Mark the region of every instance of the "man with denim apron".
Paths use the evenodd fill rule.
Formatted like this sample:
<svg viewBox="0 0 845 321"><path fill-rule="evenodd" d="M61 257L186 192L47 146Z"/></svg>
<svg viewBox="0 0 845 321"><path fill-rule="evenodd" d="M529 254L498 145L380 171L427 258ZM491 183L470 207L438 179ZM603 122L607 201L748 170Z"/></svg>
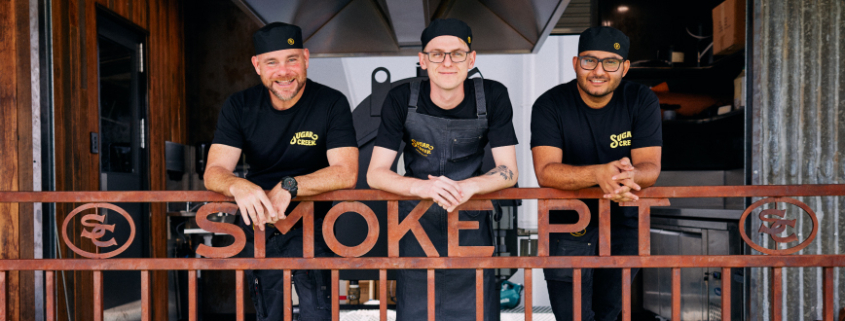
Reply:
<svg viewBox="0 0 845 321"><path fill-rule="evenodd" d="M569 190L575 190L598 185L605 193L604 198L614 201L611 205L611 255L637 255L637 207L621 207L616 203L638 200L632 192L653 185L660 174L662 135L658 98L648 87L622 80L630 65L627 57L630 41L622 32L610 27L594 27L583 32L579 38L578 55L571 60L576 73L576 80L552 88L538 98L532 109L531 143L536 175L540 186ZM622 305L622 278L620 269L582 269L582 285L581 312L582 320L616 320ZM584 200L592 215L589 226L580 232L560 234L556 233L550 236L550 256L597 256L598 224L598 201L594 199ZM572 269L544 269L553 311L557 320L573 320ZM551 211L549 220L553 224L571 224L577 222L577 215L570 211ZM634 268L631 278L638 272Z"/></svg>
<svg viewBox="0 0 845 321"><path fill-rule="evenodd" d="M262 27L252 36L256 52L251 61L263 84L236 93L229 97L221 110L213 142L208 154L208 166L204 176L206 188L234 198L240 210L242 226L250 237L255 227L265 231L266 257L303 257L302 220L298 222L284 235L272 225L292 211L299 202L291 202L297 196L310 196L333 190L354 187L357 177L358 152L349 104L345 96L338 91L307 79L309 52L303 47L300 27L277 22ZM331 287L329 270L294 270L292 279L299 298L300 320L322 321L331 319ZM246 280L259 320L283 320L283 270L249 270ZM331 207L331 202L314 202L314 256L319 257L332 256L321 234L322 219ZM235 177L233 173L242 153L250 166L246 178Z"/></svg>
<svg viewBox="0 0 845 321"><path fill-rule="evenodd" d="M373 188L436 202L424 214L419 221L440 257L448 256L447 214L474 196L514 186L518 177L515 152L517 141L512 122L513 113L506 87L492 80L467 79L467 73L474 65L476 53L470 49L473 40L470 28L464 22L454 19L436 19L424 30L421 37L423 52L419 53L420 66L428 72L429 80L417 81L394 88L386 98L381 114L382 121L367 176L369 185ZM435 275L435 320L475 320L475 270L436 270ZM397 272L397 320L427 320L427 272L423 270L406 270ZM459 211L460 221L479 221L479 229L459 231L460 246L493 246L490 211ZM499 320L499 293L492 270L484 270L484 320ZM425 257L425 253L414 236L408 233L400 241L400 257ZM484 147L489 141L497 167L484 175L481 170ZM404 155L405 177L390 170L403 140L405 144ZM404 220L420 201L401 201L399 207L399 221Z"/></svg>

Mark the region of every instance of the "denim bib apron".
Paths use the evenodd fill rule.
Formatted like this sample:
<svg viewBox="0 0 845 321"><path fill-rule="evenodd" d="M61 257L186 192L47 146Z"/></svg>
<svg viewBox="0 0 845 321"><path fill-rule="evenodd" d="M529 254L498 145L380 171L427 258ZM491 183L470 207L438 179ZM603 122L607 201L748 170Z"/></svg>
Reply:
<svg viewBox="0 0 845 321"><path fill-rule="evenodd" d="M481 167L484 154L483 138L487 133L488 126L486 105L482 80L474 77L477 119L447 119L417 113L421 81L412 81L408 112L404 127L411 141L407 142L404 154L406 176L428 180L428 175L444 176L457 181L481 175ZM475 320L475 270L435 270L435 320ZM405 270L397 272L397 320L427 320L427 272L423 270ZM434 203L419 221L441 258L448 256L447 211ZM462 230L459 237L461 246L493 246L491 211L460 211L460 221L478 221L480 229L476 230ZM499 320L499 297L493 270L484 270L484 320ZM426 257L424 252L414 236L409 233L400 240L400 257ZM420 201L399 201L399 221L402 222Z"/></svg>

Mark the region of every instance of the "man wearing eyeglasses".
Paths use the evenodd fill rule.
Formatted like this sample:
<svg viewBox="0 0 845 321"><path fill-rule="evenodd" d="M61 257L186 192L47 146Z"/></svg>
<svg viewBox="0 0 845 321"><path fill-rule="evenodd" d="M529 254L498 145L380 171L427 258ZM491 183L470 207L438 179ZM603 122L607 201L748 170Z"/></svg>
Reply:
<svg viewBox="0 0 845 321"><path fill-rule="evenodd" d="M435 201L418 220L440 257L449 256L448 246L447 213L455 211L474 195L487 193L513 186L518 178L515 151L517 140L512 122L513 113L507 90L502 84L491 80L467 79L468 70L474 66L476 54L470 47L474 41L469 26L457 19L436 19L424 30L421 37L423 52L419 53L419 66L427 71L429 79L396 87L389 92L381 113L382 120L367 175L370 187L406 196ZM435 275L435 320L475 320L475 270L436 270ZM423 270L397 270L397 320L427 320L427 272ZM493 240L490 211L462 211L458 214L461 221L477 221L479 229L459 231L460 246L492 246ZM492 270L484 270L484 320L499 320L499 293ZM425 257L427 253L410 232L400 240L400 257ZM485 146L489 141L497 167L485 174L480 171ZM390 170L403 140L406 144L404 149L405 177ZM402 201L399 205L399 221L404 221L420 201Z"/></svg>
<svg viewBox="0 0 845 321"><path fill-rule="evenodd" d="M605 199L611 199L611 255L637 255L637 207L618 207L618 202L634 201L638 198L633 192L654 184L660 174L662 133L658 99L650 89L638 84L622 80L631 65L627 58L630 41L621 31L608 27L594 27L583 32L579 38L578 55L571 60L576 73L576 80L552 88L539 97L533 106L531 127L532 133L531 143L535 170L540 186L569 190L598 186L602 189ZM583 320L615 320L621 310L621 269L582 269L582 281L581 315ZM550 256L597 256L598 224L598 200L584 200L592 215L588 227L580 232L550 235ZM557 320L573 320L573 296L572 269L544 269L552 307ZM553 224L573 224L579 217L574 211L551 211L549 220Z"/></svg>

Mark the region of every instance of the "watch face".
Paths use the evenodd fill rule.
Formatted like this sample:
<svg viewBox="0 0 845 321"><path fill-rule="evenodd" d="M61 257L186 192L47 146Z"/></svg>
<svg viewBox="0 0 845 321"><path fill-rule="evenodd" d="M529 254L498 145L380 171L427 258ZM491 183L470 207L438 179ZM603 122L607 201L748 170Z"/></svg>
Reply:
<svg viewBox="0 0 845 321"><path fill-rule="evenodd" d="M296 187L296 180L290 177L284 179L283 184L287 189L291 189Z"/></svg>

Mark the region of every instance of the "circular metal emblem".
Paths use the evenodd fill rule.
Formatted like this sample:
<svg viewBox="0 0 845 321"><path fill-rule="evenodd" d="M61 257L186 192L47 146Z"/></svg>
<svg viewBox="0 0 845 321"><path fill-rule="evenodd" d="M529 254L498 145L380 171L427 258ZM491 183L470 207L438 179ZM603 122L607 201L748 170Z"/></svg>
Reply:
<svg viewBox="0 0 845 321"><path fill-rule="evenodd" d="M359 257L364 255L374 247L378 239L379 233L379 224L378 219L374 211L365 204L357 201L346 201L338 204L331 209L325 216L323 226L323 236L328 247L337 254L343 257ZM348 247L338 241L334 233L334 227L337 220L341 215L348 212L353 212L362 216L366 221L368 228L367 234L365 240L357 246Z"/></svg>
<svg viewBox="0 0 845 321"><path fill-rule="evenodd" d="M287 41L289 45L293 45L294 43L294 39L290 38L287 40Z"/></svg>
<svg viewBox="0 0 845 321"><path fill-rule="evenodd" d="M622 47L621 46L619 43L614 43L614 49L618 50Z"/></svg>
<svg viewBox="0 0 845 321"><path fill-rule="evenodd" d="M126 211L115 205L107 203L89 203L78 207L71 212L65 219L62 226L62 236L64 241L69 248L76 253L84 257L91 258L101 259L113 257L125 251L131 244L135 236L135 228L133 219ZM82 250L71 242L68 237L67 228L69 224L78 213L93 208L103 208L111 210L121 214L128 223L130 230L129 238L126 243L115 250L104 253L93 253ZM101 215L93 213L82 216L81 223L83 227L80 237L91 239L92 243L99 248L109 247L117 245L116 241L113 237L106 240L101 240L107 230L109 232L114 232L115 224L102 224L105 220L105 214Z"/></svg>
<svg viewBox="0 0 845 321"><path fill-rule="evenodd" d="M791 198L780 197L778 198L768 198L755 202L745 210L739 222L739 229L743 240L752 248L762 253L774 255L782 255L791 254L799 251L808 246L814 239L817 233L819 227L817 217L811 208L804 203ZM795 205L799 207L811 218L813 226L810 235L803 241L796 246L784 249L769 249L753 242L746 232L745 223L749 215L757 208L768 203L786 203ZM762 210L759 215L761 222L757 232L769 235L776 244L781 243L790 243L799 241L795 233L784 236L782 235L787 227L795 228L797 219L787 219L786 210L778 209L776 204L774 208Z"/></svg>

